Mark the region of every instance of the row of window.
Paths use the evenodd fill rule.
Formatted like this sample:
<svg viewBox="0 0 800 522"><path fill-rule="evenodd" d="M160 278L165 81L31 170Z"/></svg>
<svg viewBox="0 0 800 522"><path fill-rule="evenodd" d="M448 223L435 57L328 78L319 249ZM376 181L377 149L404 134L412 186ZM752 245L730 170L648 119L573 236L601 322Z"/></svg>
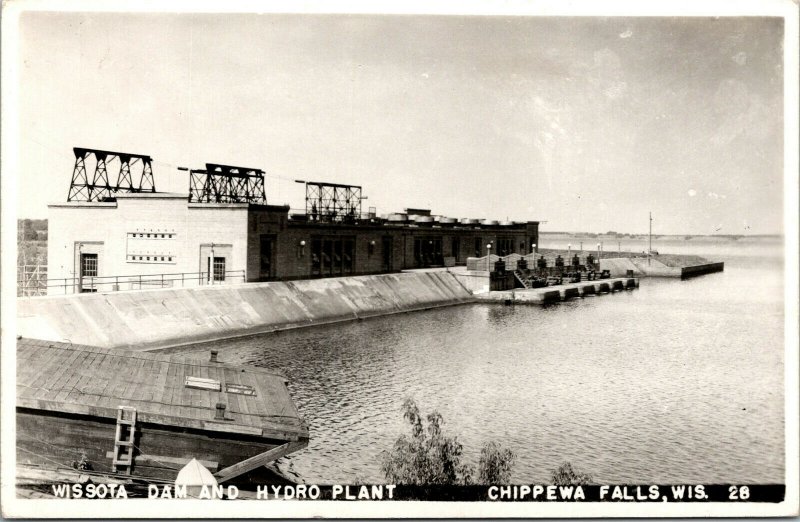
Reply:
<svg viewBox="0 0 800 522"><path fill-rule="evenodd" d="M175 256L169 256L139 255L127 255L127 261L133 261L156 262L173 262Z"/></svg>
<svg viewBox="0 0 800 522"><path fill-rule="evenodd" d="M355 243L354 238L341 238L319 239L314 238L311 242L311 269L312 275L345 275L353 272L354 247Z"/></svg>
<svg viewBox="0 0 800 522"><path fill-rule="evenodd" d="M347 275L355 272L355 248L356 240L355 236L335 237L312 237L306 253L306 245L298 246L297 257L308 255L310 264L311 274L317 276ZM414 264L419 267L444 265L443 246L444 242L442 236L416 237L414 243ZM263 234L260 238L260 278L265 279L275 277L275 260L277 236L272 234ZM486 245L482 237L473 237L474 249L471 253L468 244L463 246L461 238L451 238L451 255L459 260L463 254L479 256L486 256ZM381 243L382 262L380 267L384 271L393 270L393 239L389 236L383 236ZM515 248L516 239L510 238L497 238L491 249L492 254L504 256L517 252ZM374 241L370 241L367 246L367 255L374 255L377 249ZM526 241L519 241L519 253L527 253Z"/></svg>
<svg viewBox="0 0 800 522"><path fill-rule="evenodd" d="M526 247L526 243L524 240L519 242L519 251L515 250L514 239L508 238L498 238L496 245L491 250L491 254L502 256L506 256L516 252L523 254L528 253L529 249ZM474 240L474 255L477 257L485 256L487 252L486 246L483 242L482 238L476 237ZM454 238L454 252L456 252L456 241ZM457 254L453 254L457 257Z"/></svg>
<svg viewBox="0 0 800 522"><path fill-rule="evenodd" d="M172 239L177 235L174 233L157 233L129 232L128 235L129 238L135 238L158 239Z"/></svg>

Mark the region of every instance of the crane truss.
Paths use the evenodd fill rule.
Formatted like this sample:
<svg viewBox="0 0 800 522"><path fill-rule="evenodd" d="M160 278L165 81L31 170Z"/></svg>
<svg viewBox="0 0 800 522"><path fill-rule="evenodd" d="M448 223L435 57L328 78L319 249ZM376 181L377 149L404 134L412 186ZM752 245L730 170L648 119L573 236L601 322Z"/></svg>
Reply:
<svg viewBox="0 0 800 522"><path fill-rule="evenodd" d="M207 163L205 170L190 170L190 190L189 201L205 203L247 203L266 204L266 198L264 186L264 170Z"/></svg>
<svg viewBox="0 0 800 522"><path fill-rule="evenodd" d="M361 217L362 188L357 186L318 182L306 182L306 213L310 220L328 222L353 222Z"/></svg>
<svg viewBox="0 0 800 522"><path fill-rule="evenodd" d="M73 151L75 156L75 163L67 201L113 201L119 192L126 193L156 192L152 169L152 157L144 155L95 149L75 147ZM116 180L112 182L113 176L109 178L108 165L119 163L119 170L116 176Z"/></svg>

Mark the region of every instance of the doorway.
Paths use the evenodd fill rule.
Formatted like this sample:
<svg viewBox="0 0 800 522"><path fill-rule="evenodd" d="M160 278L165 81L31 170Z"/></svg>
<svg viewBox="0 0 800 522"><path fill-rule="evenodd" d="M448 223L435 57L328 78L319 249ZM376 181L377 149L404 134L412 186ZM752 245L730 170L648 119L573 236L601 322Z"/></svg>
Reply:
<svg viewBox="0 0 800 522"><path fill-rule="evenodd" d="M392 271L393 267L393 238L390 236L382 236L382 271L387 272Z"/></svg>

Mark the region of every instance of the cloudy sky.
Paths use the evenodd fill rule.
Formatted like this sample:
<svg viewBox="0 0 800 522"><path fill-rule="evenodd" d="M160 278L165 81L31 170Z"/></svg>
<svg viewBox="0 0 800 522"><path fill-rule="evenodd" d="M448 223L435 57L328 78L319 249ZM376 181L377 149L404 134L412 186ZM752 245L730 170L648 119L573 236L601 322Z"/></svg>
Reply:
<svg viewBox="0 0 800 522"><path fill-rule="evenodd" d="M653 211L658 233L731 234L782 232L783 118L782 20L771 18L621 18L297 15L99 14L27 12L21 17L20 217L46 217L46 204L66 200L74 160L72 146L151 154L158 190L188 192L188 177L175 166L201 168L207 161L265 169L268 202L302 206L303 187L292 181L299 178L361 185L379 214L420 206L448 216L547 221L542 230L646 232L648 211Z"/></svg>

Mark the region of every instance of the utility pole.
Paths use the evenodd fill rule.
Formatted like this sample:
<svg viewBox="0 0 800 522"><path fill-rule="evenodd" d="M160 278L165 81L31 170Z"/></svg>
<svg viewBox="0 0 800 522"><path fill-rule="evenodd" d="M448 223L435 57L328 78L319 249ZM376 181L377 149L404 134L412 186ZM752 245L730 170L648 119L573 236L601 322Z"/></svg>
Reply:
<svg viewBox="0 0 800 522"><path fill-rule="evenodd" d="M650 265L650 261L652 253L652 212L649 212L649 236L648 257L648 265Z"/></svg>

